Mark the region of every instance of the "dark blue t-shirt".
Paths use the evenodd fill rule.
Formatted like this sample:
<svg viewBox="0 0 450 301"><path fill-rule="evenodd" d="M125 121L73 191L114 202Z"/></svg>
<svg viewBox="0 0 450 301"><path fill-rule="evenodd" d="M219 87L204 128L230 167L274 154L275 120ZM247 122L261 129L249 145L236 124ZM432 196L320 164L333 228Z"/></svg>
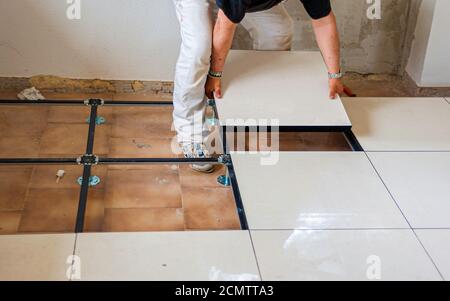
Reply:
<svg viewBox="0 0 450 301"><path fill-rule="evenodd" d="M277 5L284 0L216 0L217 5L233 23L240 23L247 13L262 11L267 10ZM303 4L310 17L314 19L319 19L325 17L329 15L331 11L331 7L330 0L300 0Z"/></svg>

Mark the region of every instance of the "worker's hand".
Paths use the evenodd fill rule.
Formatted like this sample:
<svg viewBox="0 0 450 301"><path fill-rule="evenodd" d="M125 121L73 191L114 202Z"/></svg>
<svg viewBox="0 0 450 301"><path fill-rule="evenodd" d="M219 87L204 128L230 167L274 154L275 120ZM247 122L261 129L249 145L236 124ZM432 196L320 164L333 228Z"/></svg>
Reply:
<svg viewBox="0 0 450 301"><path fill-rule="evenodd" d="M351 89L343 84L341 80L339 79L330 79L329 82L329 89L330 93L329 95L330 99L336 99L337 95L341 96L345 94L346 95L350 97L354 97L355 96Z"/></svg>
<svg viewBox="0 0 450 301"><path fill-rule="evenodd" d="M206 96L210 99L222 98L221 83L221 79L219 78L215 78L208 76L208 78L205 86L205 90Z"/></svg>
<svg viewBox="0 0 450 301"><path fill-rule="evenodd" d="M344 92L344 86L340 79L329 79L329 95L330 99L336 99L337 95L342 95Z"/></svg>

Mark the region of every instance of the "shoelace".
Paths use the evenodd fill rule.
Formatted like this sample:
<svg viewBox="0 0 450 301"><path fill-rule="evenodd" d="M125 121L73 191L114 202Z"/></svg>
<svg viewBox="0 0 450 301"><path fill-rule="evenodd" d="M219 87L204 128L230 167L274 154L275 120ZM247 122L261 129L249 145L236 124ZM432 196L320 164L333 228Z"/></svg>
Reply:
<svg viewBox="0 0 450 301"><path fill-rule="evenodd" d="M194 143L196 144L186 144L182 146L183 151L186 157L191 158L205 158L209 156L209 154L204 145L199 143Z"/></svg>

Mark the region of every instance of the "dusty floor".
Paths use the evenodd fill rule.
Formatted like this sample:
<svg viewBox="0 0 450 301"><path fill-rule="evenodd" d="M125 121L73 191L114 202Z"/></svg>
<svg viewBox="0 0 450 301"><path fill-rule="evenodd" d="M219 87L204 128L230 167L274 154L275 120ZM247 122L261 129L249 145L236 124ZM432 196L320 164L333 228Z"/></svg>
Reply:
<svg viewBox="0 0 450 301"><path fill-rule="evenodd" d="M236 229L240 228L233 195L231 189L219 186L216 181L218 176L224 174L224 167L218 167L214 173L206 175L192 171L188 166L148 166L144 165L116 166L94 166L92 174L100 177L101 183L90 190L86 217L85 232L165 231ZM0 166L0 234L23 233L73 233L78 205L79 187L77 180L82 174L81 167L77 166ZM80 106L2 106L0 113L0 158L53 157L77 157L84 153L86 143L88 107ZM106 123L98 126L96 130L94 153L104 157L175 157L180 155L171 151L174 133L171 129L172 119L171 115L172 107L99 107L99 115L106 119ZM280 151L306 150L350 150L342 135L334 133L281 133L280 138ZM56 94L44 93L47 99L85 99L91 97L126 100L155 100L155 95L131 94ZM261 135L259 141L264 149L272 147L267 142L267 135ZM55 174L61 168L67 172L57 184ZM14 99L15 93L0 93L0 99ZM254 149L252 140L247 139L246 149Z"/></svg>

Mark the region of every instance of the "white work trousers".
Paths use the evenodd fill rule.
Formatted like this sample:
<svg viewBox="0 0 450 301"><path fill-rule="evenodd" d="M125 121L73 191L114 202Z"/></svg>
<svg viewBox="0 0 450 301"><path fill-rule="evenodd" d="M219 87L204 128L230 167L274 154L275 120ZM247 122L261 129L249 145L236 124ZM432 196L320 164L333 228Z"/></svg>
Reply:
<svg viewBox="0 0 450 301"><path fill-rule="evenodd" d="M195 142L200 144L203 140L204 116L206 103L204 87L209 69L212 44L212 36L213 24L210 0L173 0L180 25L182 43L176 68L174 94L174 125L178 135L178 142L183 143ZM284 6L281 4L266 11L246 14L242 24L248 31L253 40L253 46L255 50L290 50L292 41L292 21Z"/></svg>

